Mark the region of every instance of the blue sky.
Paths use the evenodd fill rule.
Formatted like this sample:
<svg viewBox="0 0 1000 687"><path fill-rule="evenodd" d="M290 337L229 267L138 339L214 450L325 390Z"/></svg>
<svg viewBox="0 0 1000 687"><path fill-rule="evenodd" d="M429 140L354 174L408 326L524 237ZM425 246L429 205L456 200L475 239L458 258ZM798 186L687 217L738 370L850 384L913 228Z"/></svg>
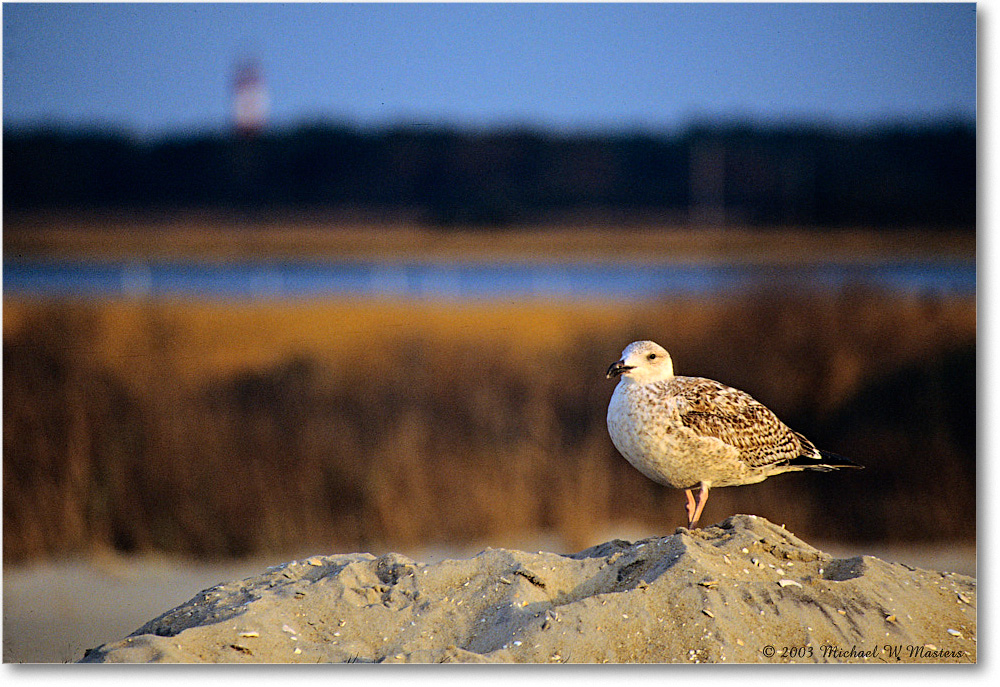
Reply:
<svg viewBox="0 0 1000 687"><path fill-rule="evenodd" d="M230 79L235 62L246 56L259 59L270 91L270 122L281 126L326 119L364 126L419 122L466 127L523 125L554 130L680 128L695 120L730 119L760 122L816 122L849 125L976 116L976 9L974 4L515 4L3 4L3 116L5 127L51 123L74 126L111 126L151 135L182 130L220 130L228 125Z"/></svg>

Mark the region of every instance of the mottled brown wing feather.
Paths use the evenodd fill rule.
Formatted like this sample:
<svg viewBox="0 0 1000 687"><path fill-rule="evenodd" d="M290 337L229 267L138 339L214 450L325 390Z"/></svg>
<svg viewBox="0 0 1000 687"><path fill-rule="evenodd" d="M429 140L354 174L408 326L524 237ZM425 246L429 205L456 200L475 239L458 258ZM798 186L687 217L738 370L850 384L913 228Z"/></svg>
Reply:
<svg viewBox="0 0 1000 687"><path fill-rule="evenodd" d="M696 378L676 378L682 382L673 392L680 401L679 408L681 421L685 426L702 435L716 438L740 450L740 459L752 467L761 467L794 459L803 453L803 446L797 434L781 422L773 412L746 393L711 380Z"/></svg>

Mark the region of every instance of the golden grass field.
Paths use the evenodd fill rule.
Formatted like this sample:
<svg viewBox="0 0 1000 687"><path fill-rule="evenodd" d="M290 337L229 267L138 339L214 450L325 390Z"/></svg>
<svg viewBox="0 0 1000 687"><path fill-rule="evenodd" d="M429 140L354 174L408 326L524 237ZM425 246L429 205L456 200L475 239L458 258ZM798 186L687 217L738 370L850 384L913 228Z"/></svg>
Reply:
<svg viewBox="0 0 1000 687"><path fill-rule="evenodd" d="M723 297L652 303L481 302L465 304L361 299L276 302L4 299L4 562L111 548L128 553L160 551L207 557L243 556L315 546L328 551L454 545L475 541L507 541L549 531L574 546L616 526L666 532L683 523L683 495L650 483L617 455L607 436L604 417L613 385L603 374L630 340L652 337L671 349L678 373L713 377L747 390L823 447L865 463L863 472L786 475L749 487L715 490L704 517L708 524L735 512L756 513L815 539L876 542L975 541L975 366L976 310L974 298L897 297L870 290L808 294L776 290Z"/></svg>
<svg viewBox="0 0 1000 687"><path fill-rule="evenodd" d="M72 306L86 312L100 336L87 342L86 355L107 368L123 373L149 362L152 346L160 347L156 354L177 365L183 378L193 383L212 377L230 375L248 369L265 369L295 355L307 355L325 363L343 366L357 365L378 346L391 348L413 339L446 340L462 346L473 346L482 341L507 342L521 350L550 351L563 350L584 332L600 331L607 335L628 326L635 314L607 303L499 302L475 302L445 305L433 302L367 298L345 299L316 299L298 300L265 300L254 303L211 300L159 300L154 303L126 299L102 301L98 308L81 301ZM38 301L7 298L4 305L4 340L14 339L37 323ZM688 303L684 317L697 320L700 310L696 303ZM168 340L150 341L162 328L170 331Z"/></svg>

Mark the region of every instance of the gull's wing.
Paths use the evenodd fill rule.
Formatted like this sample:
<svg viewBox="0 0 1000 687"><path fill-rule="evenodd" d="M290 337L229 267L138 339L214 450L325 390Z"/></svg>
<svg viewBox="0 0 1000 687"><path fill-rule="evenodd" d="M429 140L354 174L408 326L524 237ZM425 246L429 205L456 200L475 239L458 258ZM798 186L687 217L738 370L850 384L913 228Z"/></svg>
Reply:
<svg viewBox="0 0 1000 687"><path fill-rule="evenodd" d="M819 460L821 456L815 446L781 422L774 413L747 393L708 379L688 377L676 377L668 382L670 394L673 398L684 426L699 435L719 440L738 449L740 459L748 465L755 468L793 461L802 456Z"/></svg>

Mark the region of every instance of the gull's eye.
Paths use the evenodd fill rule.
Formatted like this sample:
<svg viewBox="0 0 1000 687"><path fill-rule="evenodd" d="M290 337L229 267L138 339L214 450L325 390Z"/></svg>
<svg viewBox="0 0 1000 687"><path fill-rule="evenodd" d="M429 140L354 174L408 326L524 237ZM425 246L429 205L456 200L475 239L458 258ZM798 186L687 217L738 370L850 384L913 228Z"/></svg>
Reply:
<svg viewBox="0 0 1000 687"><path fill-rule="evenodd" d="M650 353L649 355L648 353L647 359L651 361L655 359L656 359L657 355L654 353Z"/></svg>

